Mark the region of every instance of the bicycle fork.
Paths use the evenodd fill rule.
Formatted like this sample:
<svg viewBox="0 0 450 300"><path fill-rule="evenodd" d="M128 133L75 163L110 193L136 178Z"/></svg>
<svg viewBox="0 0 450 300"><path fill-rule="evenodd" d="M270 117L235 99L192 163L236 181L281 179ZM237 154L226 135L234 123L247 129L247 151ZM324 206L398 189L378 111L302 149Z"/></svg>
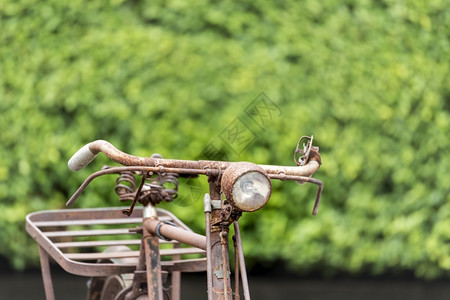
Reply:
<svg viewBox="0 0 450 300"><path fill-rule="evenodd" d="M221 199L220 186L216 178L208 178L210 190L210 194L205 194L204 201L204 207L206 228L207 268L208 300L232 300L234 295L234 300L239 300L240 296L239 279L239 272L241 273L242 287L245 300L250 300L248 284L244 258L241 241L238 219L241 215L232 215L231 209ZM235 257L235 280L234 293L231 286L229 256L229 227L233 222L235 234L233 237Z"/></svg>

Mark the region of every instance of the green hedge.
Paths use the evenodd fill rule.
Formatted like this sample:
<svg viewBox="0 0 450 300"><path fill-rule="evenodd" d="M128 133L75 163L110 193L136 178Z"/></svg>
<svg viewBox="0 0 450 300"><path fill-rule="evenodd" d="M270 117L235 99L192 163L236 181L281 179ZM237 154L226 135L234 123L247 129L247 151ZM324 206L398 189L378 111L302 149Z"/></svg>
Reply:
<svg viewBox="0 0 450 300"><path fill-rule="evenodd" d="M247 160L264 164L292 164L292 153L299 136L313 133L322 153L323 166L316 176L326 184L318 217L310 216L315 190L314 186L274 182L273 198L265 208L242 219L245 250L250 263L284 261L300 272L319 271L328 275L340 272L381 274L387 272L413 271L418 278L448 277L450 268L450 138L450 103L449 58L450 7L446 0L385 1L239 1L106 1L16 0L0 2L0 246L0 255L9 258L12 266L18 270L38 263L33 240L24 233L24 215L35 210L61 208L85 177L108 162L103 156L85 170L71 174L65 163L79 147L95 139L106 139L125 151L139 155L157 152L168 158L194 159L204 157L209 145L223 150L230 160ZM181 184L181 197L170 207L196 230L202 230L201 197L189 198L200 184L194 181ZM76 204L80 207L120 205L112 192L115 178L105 177L93 182ZM237 148L225 138L237 121L251 129L248 136L255 140L246 148ZM253 119L245 112L267 96L272 109L260 127L261 119Z"/></svg>

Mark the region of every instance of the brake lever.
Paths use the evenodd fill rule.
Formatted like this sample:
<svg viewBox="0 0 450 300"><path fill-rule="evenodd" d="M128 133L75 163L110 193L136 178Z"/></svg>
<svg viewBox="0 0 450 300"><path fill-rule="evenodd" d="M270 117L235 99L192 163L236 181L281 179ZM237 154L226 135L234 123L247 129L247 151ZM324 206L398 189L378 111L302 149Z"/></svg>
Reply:
<svg viewBox="0 0 450 300"><path fill-rule="evenodd" d="M287 175L283 173L281 174L271 174L270 173L269 178L273 179L277 179L282 181L289 180L294 181L298 183L306 183L306 182L314 184L318 186L316 194L316 196L312 213L313 215L317 215L324 184L322 181L315 178L302 176L291 175Z"/></svg>

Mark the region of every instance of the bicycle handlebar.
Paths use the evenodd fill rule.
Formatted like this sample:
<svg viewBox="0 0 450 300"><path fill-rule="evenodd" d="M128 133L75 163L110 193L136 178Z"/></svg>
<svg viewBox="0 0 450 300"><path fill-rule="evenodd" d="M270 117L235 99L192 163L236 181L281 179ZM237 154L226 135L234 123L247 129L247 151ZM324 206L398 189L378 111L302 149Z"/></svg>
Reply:
<svg viewBox="0 0 450 300"><path fill-rule="evenodd" d="M235 162L217 161L209 161L203 160L197 161L187 160L165 159L146 157L141 157L130 155L119 150L110 143L103 140L97 140L84 146L75 153L68 162L69 170L76 171L80 170L89 164L95 157L98 153L102 152L110 159L122 165L127 166L159 167L164 168L179 168L185 170L183 173L189 174L188 170L192 170L192 174L199 174L194 170L217 169L224 170ZM283 174L289 176L298 176L311 177L319 168L321 163L319 154L316 151L306 165L293 167L289 166L258 165L269 174Z"/></svg>
<svg viewBox="0 0 450 300"><path fill-rule="evenodd" d="M90 182L95 178L102 175L112 173L117 173L126 169L129 171L164 172L192 175L202 174L207 175L218 175L233 164L238 164L238 162L216 161L198 160L200 161L184 160L166 159L151 157L141 157L130 155L119 150L107 141L101 140L97 140L84 146L75 153L71 158L68 163L70 170L77 171L88 165L95 157L98 153L102 152L110 159L127 167L117 167L97 172L88 177L85 181L66 203L67 207L71 205ZM321 160L320 155L318 151L318 147L312 147L305 165L300 165L295 167L287 166L259 165L266 172L268 177L272 179L285 180L291 180L300 183L309 182L318 186L313 211L313 215L317 214L323 186L321 181L310 177L320 168Z"/></svg>

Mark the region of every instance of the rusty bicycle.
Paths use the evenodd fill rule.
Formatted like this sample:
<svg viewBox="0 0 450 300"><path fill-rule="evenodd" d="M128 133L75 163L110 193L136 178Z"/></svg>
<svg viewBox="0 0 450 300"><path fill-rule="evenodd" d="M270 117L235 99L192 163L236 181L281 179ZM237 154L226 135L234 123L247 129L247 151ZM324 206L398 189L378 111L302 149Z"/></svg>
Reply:
<svg viewBox="0 0 450 300"><path fill-rule="evenodd" d="M239 220L246 212L253 212L263 207L269 200L272 190L271 179L288 180L300 183L312 183L318 186L312 214L317 214L323 186L321 181L311 177L321 166L319 148L313 145L313 136L305 136L300 139L294 152L294 161L297 166L259 165L249 162L203 161L164 159L157 153L149 157L132 156L119 150L107 141L99 140L89 143L76 152L68 162L71 171L77 171L88 165L100 151L113 161L123 166L106 167L88 177L66 204L70 206L79 196L91 181L106 174L118 174L115 190L121 202L132 202L125 208L67 209L34 212L26 216L26 229L38 244L46 299L55 299L51 275L49 257L53 259L66 271L73 274L89 277L87 295L88 300L131 299L181 299L181 273L186 272L206 272L207 295L209 300L250 298L249 289L240 232ZM156 206L161 203L174 201L178 194L178 177L191 177L201 175L206 176L209 188L203 199L206 234L195 233L172 213ZM231 275L230 259L230 239L234 246L234 279ZM234 236L229 236L231 225L234 229Z"/></svg>

